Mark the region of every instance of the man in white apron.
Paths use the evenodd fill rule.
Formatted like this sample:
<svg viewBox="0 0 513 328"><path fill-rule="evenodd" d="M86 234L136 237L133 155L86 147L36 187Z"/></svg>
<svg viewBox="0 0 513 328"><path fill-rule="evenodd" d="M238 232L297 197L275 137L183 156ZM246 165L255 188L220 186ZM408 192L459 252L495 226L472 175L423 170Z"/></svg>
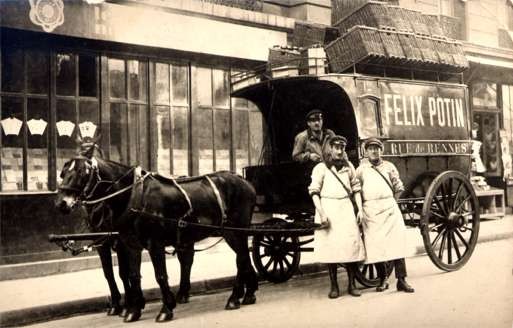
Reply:
<svg viewBox="0 0 513 328"><path fill-rule="evenodd" d="M345 138L340 136L335 136L330 139L331 151L330 161L318 163L312 171L312 181L309 187L309 191L316 209L315 222L324 225L325 229L315 231L314 238L314 254L319 262L328 264L331 287L328 298L337 298L340 294L337 279L337 263L345 263L348 276L348 293L353 296L361 296L360 291L356 289L354 272L357 268L357 263L365 258L365 251L353 205L350 197L354 195L357 210L361 210L360 185L353 165L345 159L344 150L347 142Z"/></svg>
<svg viewBox="0 0 513 328"><path fill-rule="evenodd" d="M406 266L404 258L406 254L406 230L401 212L396 200L404 189L397 170L393 164L382 159L383 145L378 138L369 138L365 143L367 158L363 159L356 172L361 184L361 194L363 205L362 222L366 252L366 264L376 263L380 284L376 290L380 292L386 290L389 286L387 279L385 263L392 260L397 278L397 290L413 294L414 290L406 281Z"/></svg>

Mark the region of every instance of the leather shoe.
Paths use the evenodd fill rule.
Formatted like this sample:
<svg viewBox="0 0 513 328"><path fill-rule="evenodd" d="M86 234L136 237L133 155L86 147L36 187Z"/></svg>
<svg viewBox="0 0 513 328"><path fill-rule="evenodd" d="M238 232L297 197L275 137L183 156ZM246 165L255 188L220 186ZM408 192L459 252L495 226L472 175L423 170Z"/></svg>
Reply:
<svg viewBox="0 0 513 328"><path fill-rule="evenodd" d="M399 291L403 291L407 293L414 293L414 288L413 288L403 279L399 279L397 282L397 290Z"/></svg>
<svg viewBox="0 0 513 328"><path fill-rule="evenodd" d="M383 281L377 288L376 286L376 291L378 292L382 292L388 289L389 287L389 283L387 281Z"/></svg>
<svg viewBox="0 0 513 328"><path fill-rule="evenodd" d="M348 294L353 296L356 297L360 297L361 295L361 294L360 290L359 290L355 288L349 288L348 290Z"/></svg>
<svg viewBox="0 0 513 328"><path fill-rule="evenodd" d="M339 297L339 292L338 288L332 288L328 296L330 299L334 299Z"/></svg>

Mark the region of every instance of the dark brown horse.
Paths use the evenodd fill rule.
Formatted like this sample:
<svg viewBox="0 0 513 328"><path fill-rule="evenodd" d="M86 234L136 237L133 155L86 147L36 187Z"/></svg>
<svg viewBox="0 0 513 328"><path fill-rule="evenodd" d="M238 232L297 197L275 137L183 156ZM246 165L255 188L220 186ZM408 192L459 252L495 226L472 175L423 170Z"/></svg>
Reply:
<svg viewBox="0 0 513 328"><path fill-rule="evenodd" d="M165 245L174 245L181 265L181 276L178 300L187 301L190 287L190 270L192 265L194 252L194 243L220 231L229 245L236 253L237 274L232 292L226 304L226 309L235 309L240 307L240 299L244 297L242 304L251 304L255 302L255 292L258 288L257 277L250 260L246 233L222 228L227 227L249 228L255 201L255 192L252 186L240 176L227 172L218 172L203 176L178 180L171 180L117 163L93 156L82 155L73 159L66 164L62 172L63 181L60 187L56 205L65 212L79 202L100 199L112 210L112 226L119 234L121 243L128 250L128 292L129 296L128 313L124 321L134 321L139 318L144 304L140 283L140 251L144 248L148 249L155 271L155 276L162 293L163 305L156 321L172 320L176 299L169 287L165 259ZM220 229L197 228L194 223L220 227ZM193 223L188 225L182 223Z"/></svg>

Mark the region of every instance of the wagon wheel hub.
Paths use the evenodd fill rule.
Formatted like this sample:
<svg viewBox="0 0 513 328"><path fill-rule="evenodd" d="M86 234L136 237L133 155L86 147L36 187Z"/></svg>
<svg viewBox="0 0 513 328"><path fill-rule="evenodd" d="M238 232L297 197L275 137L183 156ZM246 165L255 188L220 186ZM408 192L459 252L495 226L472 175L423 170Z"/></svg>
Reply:
<svg viewBox="0 0 513 328"><path fill-rule="evenodd" d="M454 227L458 227L459 228L464 226L468 223L468 219L459 213L451 212L450 214L449 212L448 218L449 224Z"/></svg>

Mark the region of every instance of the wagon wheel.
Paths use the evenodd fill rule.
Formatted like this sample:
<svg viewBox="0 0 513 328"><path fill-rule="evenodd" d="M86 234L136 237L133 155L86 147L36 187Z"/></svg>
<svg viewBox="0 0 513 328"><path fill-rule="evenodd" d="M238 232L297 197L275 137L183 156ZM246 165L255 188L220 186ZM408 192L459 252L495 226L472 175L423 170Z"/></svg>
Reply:
<svg viewBox="0 0 513 328"><path fill-rule="evenodd" d="M358 265L358 269L355 273L355 277L359 283L366 287L377 287L380 281L377 273L377 269L375 264L364 264L363 262ZM386 262L386 269L387 277L392 273L393 267L390 262Z"/></svg>
<svg viewBox="0 0 513 328"><path fill-rule="evenodd" d="M458 270L468 261L477 243L480 221L478 200L473 188L466 176L456 171L446 171L437 176L430 185L423 206L420 227L426 251L434 264L439 268L446 271Z"/></svg>
<svg viewBox="0 0 513 328"><path fill-rule="evenodd" d="M279 283L289 280L298 269L301 255L300 250L298 237L294 236L279 234L258 234L253 237L252 248L252 256L254 264L260 275L270 282ZM264 222L264 224L273 224L284 220L278 219L271 219Z"/></svg>

